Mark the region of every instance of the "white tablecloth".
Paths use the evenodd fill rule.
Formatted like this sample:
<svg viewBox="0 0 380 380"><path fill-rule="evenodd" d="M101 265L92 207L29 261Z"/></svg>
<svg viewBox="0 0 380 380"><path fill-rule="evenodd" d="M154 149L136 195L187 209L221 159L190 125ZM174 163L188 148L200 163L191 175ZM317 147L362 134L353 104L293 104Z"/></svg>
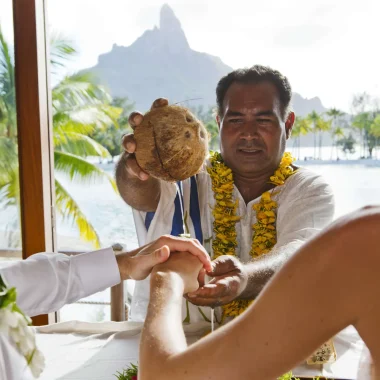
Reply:
<svg viewBox="0 0 380 380"><path fill-rule="evenodd" d="M44 353L46 358L46 368L41 378L45 380L115 380L114 374L126 367L131 363L138 363L138 348L142 323L124 322L88 323L72 321L38 328L37 341L40 348ZM294 375L304 377L323 376L336 379L357 379L360 359L364 348L364 344L352 326L339 334L334 340L338 358L337 362L323 367L311 367L303 364L293 370ZM185 326L185 332L190 345L206 333L210 328L209 323L202 322Z"/></svg>

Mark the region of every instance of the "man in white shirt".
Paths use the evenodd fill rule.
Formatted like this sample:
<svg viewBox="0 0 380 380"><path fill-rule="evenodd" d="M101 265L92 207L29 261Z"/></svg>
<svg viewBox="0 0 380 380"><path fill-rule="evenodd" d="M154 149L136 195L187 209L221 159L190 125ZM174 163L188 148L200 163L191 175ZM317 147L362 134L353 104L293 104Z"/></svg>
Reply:
<svg viewBox="0 0 380 380"><path fill-rule="evenodd" d="M137 280L145 279L149 274L154 266L167 260L172 252L188 251L199 259L203 263L206 270L211 270L211 264L208 254L198 242L192 239L177 238L169 236L163 236L149 244L130 252L126 252L115 255L112 248L108 248L73 256L54 253L38 253L25 260L16 262L7 267L0 269L0 279L9 287L15 287L17 292L17 306L27 315L31 316L55 311L67 304L117 284L122 280L132 279ZM15 380L28 380L33 378L25 359L13 340L8 334L4 334L3 325L6 321L2 321L0 316L0 379ZM0 312L2 305L0 301Z"/></svg>
<svg viewBox="0 0 380 380"><path fill-rule="evenodd" d="M214 260L213 280L187 297L196 306L190 307L190 317L192 322L203 318L198 306L217 306L226 304L236 299L250 300L255 298L269 279L302 244L331 221L334 213L334 204L331 188L321 177L303 168L292 167L296 172L286 180L282 186L275 186L269 182L279 165L285 150L286 140L290 137L295 118L290 106L292 92L288 79L278 72L263 66L254 66L249 69L237 70L222 78L217 87L218 122L220 133L220 148L223 161L232 170L234 183L233 200L239 200L237 214L242 219L236 224L237 248L229 253L239 257L223 256ZM200 240L213 258L211 242L215 239L213 209L215 202L210 176L205 169L196 176L175 185L152 178L139 167L134 157L136 146L133 135L124 136L123 143L126 153L122 155L116 170L116 179L121 196L133 208L136 228L140 244L145 244L163 233L181 234L181 218L176 222L177 215L188 215L187 222L191 236ZM276 217L277 241L271 252L253 260L250 254L253 237L252 227L257 221L256 212L252 209L260 200L263 193L269 191L273 194L273 200L277 202ZM141 320L145 318L149 297L149 280L136 285L131 312L132 319ZM143 121L143 114L133 113L130 118L130 124L135 127ZM152 107L159 107L168 105L167 99L157 99ZM183 305L184 314L188 309ZM208 160L206 167L211 167Z"/></svg>

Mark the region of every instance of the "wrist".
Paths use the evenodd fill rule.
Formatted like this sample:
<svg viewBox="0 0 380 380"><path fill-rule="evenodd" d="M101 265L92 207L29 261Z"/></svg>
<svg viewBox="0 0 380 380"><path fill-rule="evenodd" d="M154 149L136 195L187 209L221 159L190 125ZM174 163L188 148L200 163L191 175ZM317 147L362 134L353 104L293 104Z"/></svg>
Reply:
<svg viewBox="0 0 380 380"><path fill-rule="evenodd" d="M130 279L131 268L131 264L130 259L131 261L130 254L127 252L122 252L124 253L119 253L115 255L120 274L121 281L125 280Z"/></svg>
<svg viewBox="0 0 380 380"><path fill-rule="evenodd" d="M151 274L150 286L151 288L151 295L154 294L156 289L162 289L166 292L182 297L185 289L184 283L181 277L178 273L172 271L166 270L161 270L158 264L153 270Z"/></svg>
<svg viewBox="0 0 380 380"><path fill-rule="evenodd" d="M246 265L241 264L240 271L241 284L240 286L239 293L237 297L239 299L249 299L249 288L248 284L249 276L248 271L246 267Z"/></svg>

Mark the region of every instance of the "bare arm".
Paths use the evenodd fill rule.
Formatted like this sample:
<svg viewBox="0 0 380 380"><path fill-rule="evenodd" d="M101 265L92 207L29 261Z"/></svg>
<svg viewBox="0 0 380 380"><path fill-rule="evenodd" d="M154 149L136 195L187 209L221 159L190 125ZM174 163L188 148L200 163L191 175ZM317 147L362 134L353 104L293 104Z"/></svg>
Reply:
<svg viewBox="0 0 380 380"><path fill-rule="evenodd" d="M377 331L377 322L380 317L380 299L372 290L379 288L380 282L377 269L380 265L380 250L377 244L377 228L380 222L380 212L379 208L368 211L362 211L342 219L325 232L302 247L272 279L253 305L243 315L186 349L181 322L180 307L181 291L186 292L187 279L183 279L183 265L178 267L178 278L170 272L160 276L153 272L151 300L141 340L139 380L153 379L178 379L193 380L197 379L220 380L235 378L244 379L275 379L291 369L308 356L324 342L343 328L351 324L356 327L374 356L375 365L380 359L380 346ZM357 252L361 252L362 265L357 266ZM193 268L194 279L196 274Z"/></svg>
<svg viewBox="0 0 380 380"><path fill-rule="evenodd" d="M140 176L134 173L138 170L136 161L133 154L126 152L122 154L116 166L116 183L120 194L123 200L129 205L137 210L147 212L156 210L160 199L160 184L158 179L148 176L144 180L140 179Z"/></svg>
<svg viewBox="0 0 380 380"><path fill-rule="evenodd" d="M249 263L244 266L248 278L247 285L238 298L241 299L255 299L263 289L266 284L269 280L285 263L297 250L301 245L301 243L297 244L289 243L287 245L272 249L271 252Z"/></svg>

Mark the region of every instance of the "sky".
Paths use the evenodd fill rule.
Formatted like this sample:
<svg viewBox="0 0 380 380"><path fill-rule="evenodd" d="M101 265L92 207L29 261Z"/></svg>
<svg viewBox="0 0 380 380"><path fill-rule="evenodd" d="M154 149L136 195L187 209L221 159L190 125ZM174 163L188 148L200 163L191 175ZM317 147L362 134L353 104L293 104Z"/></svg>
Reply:
<svg viewBox="0 0 380 380"><path fill-rule="evenodd" d="M319 96L325 107L336 107L348 112L354 93L365 92L380 98L380 0L238 0L231 1L215 0L169 0L169 4L179 19L192 49L217 56L234 69L263 63L280 71L289 78L293 90L308 98ZM95 65L99 55L110 51L114 43L124 46L132 44L145 30L153 28L159 21L159 10L164 2L155 0L46 0L49 29L70 38L79 52L67 69L71 72ZM8 40L12 38L11 0L0 0L0 23Z"/></svg>

